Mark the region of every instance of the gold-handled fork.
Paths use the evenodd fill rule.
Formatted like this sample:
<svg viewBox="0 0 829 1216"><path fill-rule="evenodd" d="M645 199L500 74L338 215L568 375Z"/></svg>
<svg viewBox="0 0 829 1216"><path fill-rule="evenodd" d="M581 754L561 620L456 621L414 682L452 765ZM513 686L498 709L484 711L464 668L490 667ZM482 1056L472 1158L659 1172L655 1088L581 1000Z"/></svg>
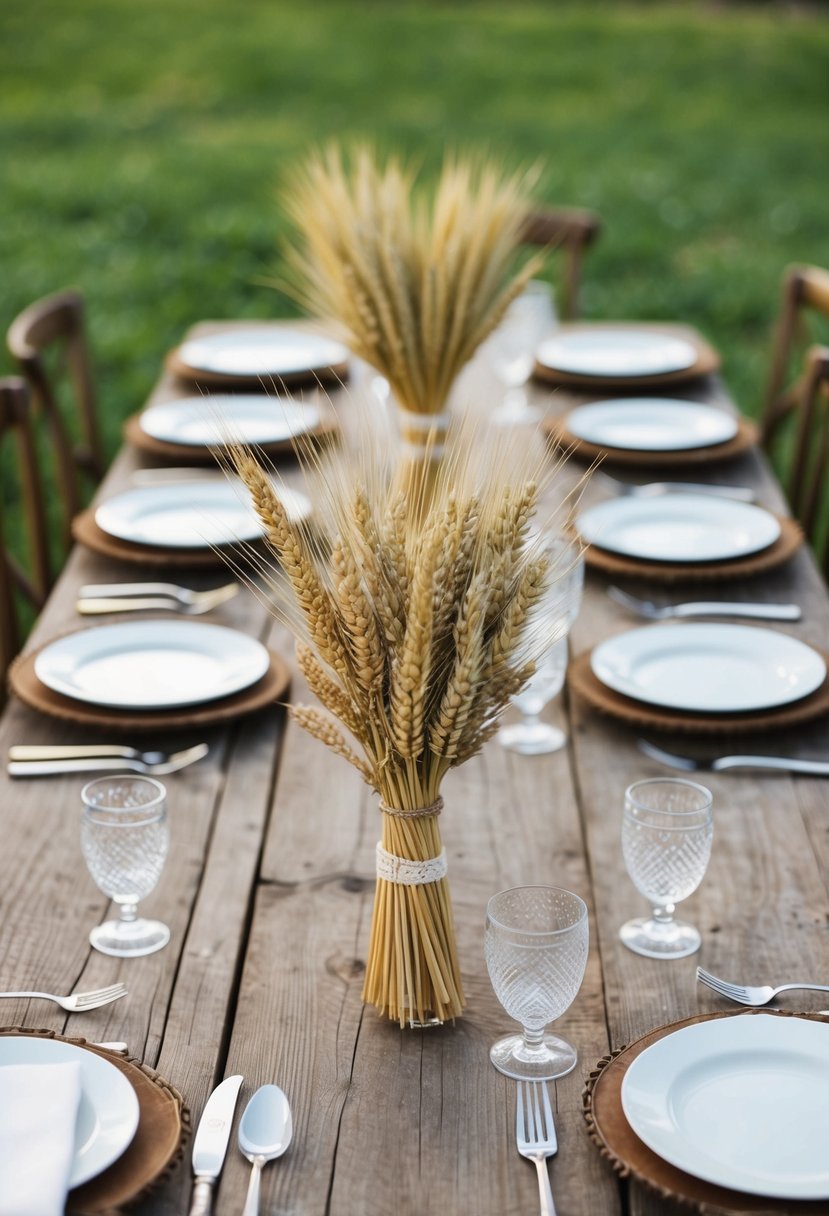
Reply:
<svg viewBox="0 0 829 1216"><path fill-rule="evenodd" d="M76 606L79 613L89 615L137 611L150 609L171 610L186 615L203 615L234 597L241 587L235 582L211 589L199 591L169 583L147 583L85 585L80 588Z"/></svg>

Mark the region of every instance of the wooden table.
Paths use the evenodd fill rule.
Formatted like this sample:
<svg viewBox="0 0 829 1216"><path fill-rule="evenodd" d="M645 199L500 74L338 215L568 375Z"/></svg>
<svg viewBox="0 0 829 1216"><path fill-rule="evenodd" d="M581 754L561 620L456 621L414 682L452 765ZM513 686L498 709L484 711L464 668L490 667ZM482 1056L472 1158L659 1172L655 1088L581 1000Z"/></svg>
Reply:
<svg viewBox="0 0 829 1216"><path fill-rule="evenodd" d="M493 744L446 781L443 827L468 1009L454 1027L401 1031L361 1005L379 818L374 798L350 767L289 723L277 707L225 729L181 735L182 745L205 737L212 747L208 760L167 779L172 835L168 867L144 910L170 924L173 940L164 951L144 959L119 961L92 952L86 935L109 911L87 874L79 848L79 776L1 783L0 986L64 992L125 979L130 997L95 1013L68 1017L46 1002L4 1003L3 1024L47 1027L96 1040L122 1039L182 1091L196 1122L210 1089L227 1073L244 1073L243 1103L257 1085L275 1080L291 1098L295 1132L290 1152L264 1172L262 1212L301 1216L440 1212L500 1216L537 1212L535 1171L514 1148L514 1086L488 1064L488 1046L511 1026L492 993L482 957L484 908L493 891L537 881L576 889L590 904L591 948L583 989L556 1027L580 1048L580 1067L555 1087L559 1149L550 1173L560 1216L681 1211L616 1178L588 1139L580 1111L583 1080L600 1056L661 1024L723 1004L693 981L697 962L722 975L778 981L829 972L829 784L783 776L707 775L715 800L715 844L707 878L683 909L703 933L699 956L662 964L635 956L617 940L620 923L645 909L624 871L619 840L623 790L634 779L665 772L636 751L633 732L579 705L558 702L547 713L570 732L571 746L549 757L519 757ZM745 585L717 584L712 596L799 600L805 620L786 630L812 644L826 644L829 598L805 550L783 569ZM79 625L73 599L81 582L139 577L139 571L76 549L28 644L32 647ZM603 580L588 577L582 614L571 635L575 653L636 623L605 597ZM10 702L0 722L0 743L77 741L86 734ZM247 631L292 655L290 642L247 591L209 618ZM782 510L782 498L761 456L753 453L728 466L697 474L754 485L764 505ZM184 1164L135 1210L155 1216L186 1212L190 1190L189 1150ZM218 1216L240 1212L249 1172L233 1138L216 1202ZM774 739L774 750L816 755L829 753L829 728L824 722ZM107 476L102 496L124 486L140 457L124 449ZM480 362L465 375L465 390L479 402L492 399L492 380ZM539 387L539 397L555 411L573 403L571 395ZM697 398L724 399L719 381L695 385ZM785 1002L818 1009L821 997L802 994ZM162 378L153 400L183 391ZM297 678L294 699L307 695Z"/></svg>

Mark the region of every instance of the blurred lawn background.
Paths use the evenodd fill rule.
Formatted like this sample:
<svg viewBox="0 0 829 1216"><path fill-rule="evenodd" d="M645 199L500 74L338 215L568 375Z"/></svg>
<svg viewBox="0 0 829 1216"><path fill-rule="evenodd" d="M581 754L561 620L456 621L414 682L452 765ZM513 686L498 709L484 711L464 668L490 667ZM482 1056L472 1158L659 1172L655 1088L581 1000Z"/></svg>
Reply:
<svg viewBox="0 0 829 1216"><path fill-rule="evenodd" d="M433 169L445 146L485 147L516 162L544 160L540 200L596 209L606 228L587 260L582 312L589 318L680 319L696 325L722 350L727 381L745 413L758 409L781 271L792 260L829 265L825 147L829 96L829 21L821 8L683 3L593 4L530 0L484 3L246 0L30 0L0 8L0 108L2 328L34 298L73 284L85 292L108 452L117 448L120 420L143 403L165 353L198 318L290 316L292 303L255 280L275 267L283 227L276 198L284 173L310 145L340 134L375 137L380 147L416 152Z"/></svg>

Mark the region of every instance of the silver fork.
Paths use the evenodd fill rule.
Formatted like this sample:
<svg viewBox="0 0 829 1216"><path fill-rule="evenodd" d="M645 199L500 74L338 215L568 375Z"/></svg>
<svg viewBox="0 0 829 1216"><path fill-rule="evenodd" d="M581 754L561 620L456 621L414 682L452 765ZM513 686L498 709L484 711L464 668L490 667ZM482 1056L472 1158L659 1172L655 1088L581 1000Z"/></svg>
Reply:
<svg viewBox="0 0 829 1216"><path fill-rule="evenodd" d="M698 967L696 974L696 979L717 993L737 1003L753 1007L764 1006L781 992L792 990L803 990L829 992L829 986L804 983L791 983L778 986L746 986L733 984L717 977Z"/></svg>
<svg viewBox="0 0 829 1216"><path fill-rule="evenodd" d="M645 619L660 620L676 618L739 617L766 620L781 620L794 621L801 620L801 608L794 603L785 604L703 601L682 603L662 606L636 597L616 586L608 586L607 593L610 598L633 613Z"/></svg>
<svg viewBox="0 0 829 1216"><path fill-rule="evenodd" d="M671 768L686 772L703 771L718 772L746 770L785 772L795 774L829 777L829 761L800 759L795 757L748 755L735 755L721 756L709 759L700 759L669 752L645 739L638 739L637 746L643 754Z"/></svg>
<svg viewBox="0 0 829 1216"><path fill-rule="evenodd" d="M65 997L41 992L0 992L0 998L17 998L21 999L38 998L52 1001L68 1012L86 1012L107 1005L128 994L127 989L123 983L117 983L107 987L69 995Z"/></svg>
<svg viewBox="0 0 829 1216"><path fill-rule="evenodd" d="M755 492L748 487L721 485L705 483L700 484L668 481L641 484L623 481L611 476L603 470L599 470L597 475L601 481L605 482L621 496L655 497L670 493L700 494L731 499L744 502L754 502Z"/></svg>
<svg viewBox="0 0 829 1216"><path fill-rule="evenodd" d="M148 582L117 584L85 585L79 589L76 608L82 614L91 615L106 613L136 611L144 609L161 609L177 611L187 615L201 615L234 597L240 589L238 582L207 590L197 591L173 584Z"/></svg>
<svg viewBox="0 0 829 1216"><path fill-rule="evenodd" d="M520 1155L535 1162L537 1168L541 1216L556 1216L555 1207L545 1160L557 1152L557 1139L548 1089L546 1082L518 1081L517 1085L516 1110L516 1143Z"/></svg>
<svg viewBox="0 0 829 1216"><path fill-rule="evenodd" d="M151 752L141 753L132 748L113 746L106 749L92 745L71 747L28 746L16 745L9 749L8 774L14 777L50 775L59 773L103 771L129 771L158 776L170 775L208 755L208 745L203 743L176 753Z"/></svg>

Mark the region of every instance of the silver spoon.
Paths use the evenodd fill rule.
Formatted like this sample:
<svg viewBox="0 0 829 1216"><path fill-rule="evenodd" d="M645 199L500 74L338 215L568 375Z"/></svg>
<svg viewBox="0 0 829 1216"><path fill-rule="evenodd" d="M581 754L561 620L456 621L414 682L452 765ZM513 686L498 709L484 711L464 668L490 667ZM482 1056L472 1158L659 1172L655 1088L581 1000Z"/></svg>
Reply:
<svg viewBox="0 0 829 1216"><path fill-rule="evenodd" d="M252 1164L252 1169L243 1216L258 1216L261 1169L265 1163L282 1155L289 1146L292 1135L292 1121L290 1107L286 1096L280 1088L274 1085L264 1085L257 1090L248 1102L240 1122L238 1137L240 1149Z"/></svg>

